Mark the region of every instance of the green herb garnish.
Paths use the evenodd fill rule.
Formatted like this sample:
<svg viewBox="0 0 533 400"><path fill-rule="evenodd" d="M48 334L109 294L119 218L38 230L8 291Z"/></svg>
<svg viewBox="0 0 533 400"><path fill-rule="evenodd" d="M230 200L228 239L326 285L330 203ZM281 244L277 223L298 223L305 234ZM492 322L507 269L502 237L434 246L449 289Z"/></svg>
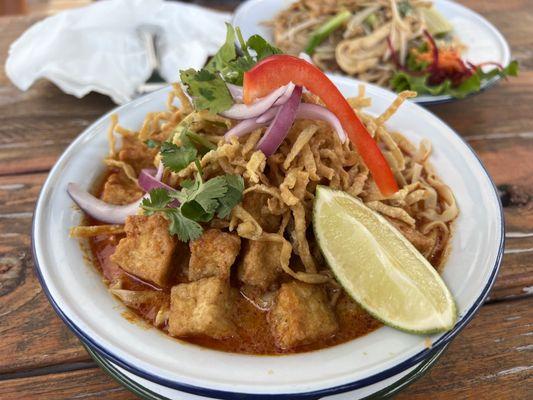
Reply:
<svg viewBox="0 0 533 400"><path fill-rule="evenodd" d="M198 223L210 221L216 214L221 218L226 218L237 204L241 202L244 183L242 176L228 174L215 177L204 182L199 172L196 179L183 182L181 191L169 191L165 189L155 189L149 192L150 197L143 200L141 205L147 216L158 212L162 213L170 222L169 231L172 235L177 235L180 240L186 242L197 238L203 233L203 227Z"/></svg>
<svg viewBox="0 0 533 400"><path fill-rule="evenodd" d="M177 144L170 142L163 142L160 149L161 159L165 167L176 173L185 168L192 163L196 164L198 172L194 180L186 180L181 183L181 190L156 189L149 192L149 198L145 198L141 205L147 215L160 212L170 221L169 230L172 235L177 235L180 240L184 241L195 240L204 230L199 223L208 222L216 215L220 218L227 218L235 206L241 202L244 188L244 181L241 176L225 174L204 181L202 167L198 157L217 147L201 135L188 129L187 125L182 123L175 131L178 136Z"/></svg>
<svg viewBox="0 0 533 400"><path fill-rule="evenodd" d="M260 60L271 55L282 53L279 49L271 45L259 35L253 35L245 42L239 29L235 29L227 23L226 41L215 55L204 68L198 71L191 69L180 71L180 80L187 86L187 91L192 98L197 110L207 110L212 113L219 113L228 109L233 105L233 99L228 90L225 82L242 85L244 73L250 69ZM240 44L236 48L236 40Z"/></svg>
<svg viewBox="0 0 533 400"><path fill-rule="evenodd" d="M233 99L224 81L219 74L214 73L206 69L202 69L198 71L190 69L180 71L180 78L182 83L186 85L188 93L191 95L194 105L197 110L207 110L211 113L215 114L229 109L233 104Z"/></svg>
<svg viewBox="0 0 533 400"><path fill-rule="evenodd" d="M439 95L448 94L456 98L463 98L470 94L481 90L482 84L490 80L496 76L505 77L518 75L518 65L517 61L512 61L506 68L495 68L488 72L483 72L482 68L476 68L474 73L457 86L453 86L451 81L447 79L437 85L431 85L427 82L431 74L411 74L405 71L397 71L393 76L391 80L391 85L395 91L400 92L404 90L411 90L415 91L419 94L426 94L434 96ZM421 67L416 70L420 70L426 67ZM411 62L408 60L407 66Z"/></svg>
<svg viewBox="0 0 533 400"><path fill-rule="evenodd" d="M161 146L160 152L162 161L164 166L174 172L178 172L186 167L197 158L198 150L193 146L181 146L179 147L173 143L169 142L164 142Z"/></svg>

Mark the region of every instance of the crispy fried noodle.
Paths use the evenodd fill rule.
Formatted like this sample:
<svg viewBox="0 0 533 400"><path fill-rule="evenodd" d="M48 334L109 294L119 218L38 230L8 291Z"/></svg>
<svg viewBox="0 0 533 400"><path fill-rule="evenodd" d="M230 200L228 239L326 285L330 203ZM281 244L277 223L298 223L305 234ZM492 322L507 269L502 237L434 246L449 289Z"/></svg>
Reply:
<svg viewBox="0 0 533 400"><path fill-rule="evenodd" d="M120 127L113 118L112 130L116 133L127 132L127 137L143 148L146 140L172 140L179 145L179 132L184 127L202 135L218 147L202 156L200 164L206 179L226 173L242 175L245 183L243 202L232 210L229 224L225 225L217 218L209 223L214 227L227 226L241 237L253 241L277 242L281 244L280 261L283 271L297 280L309 283L324 283L331 279L324 269L320 253L312 251L317 245L310 231L312 202L317 184L322 184L345 191L388 219L432 262L442 263L450 232L450 224L458 214L458 208L450 189L435 174L428 160L431 150L430 142L423 140L417 147L399 132L389 132L384 125L406 99L413 96L413 92L402 92L384 114L374 117L364 113L363 107L371 104L362 87L358 96L349 100L379 143L400 187L399 191L389 198L383 197L353 145L348 141L342 145L329 125L319 121L299 120L294 123L287 138L274 155L266 159L263 152L252 150L265 128L240 139L234 138L228 143L221 137L231 124L230 120L194 111L187 102L181 107L174 106L173 99L184 99L180 88L177 84L169 96L168 111L148 114L140 131L133 134ZM130 158L115 150L115 136L110 134L111 152L105 163L123 177L126 186L137 187L137 172L128 162L139 162L134 153ZM198 166L192 163L178 173L166 173L162 181L177 188L184 180L193 178ZM114 226L95 229L77 227L72 234L82 237L92 236L106 230L119 232L120 228ZM160 158L155 151L144 155L143 164L157 166Z"/></svg>

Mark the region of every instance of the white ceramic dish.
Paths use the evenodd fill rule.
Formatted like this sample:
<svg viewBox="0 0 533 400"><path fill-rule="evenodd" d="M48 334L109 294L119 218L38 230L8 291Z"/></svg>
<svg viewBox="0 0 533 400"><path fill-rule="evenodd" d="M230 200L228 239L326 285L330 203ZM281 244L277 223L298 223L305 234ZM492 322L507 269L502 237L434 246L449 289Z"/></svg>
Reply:
<svg viewBox="0 0 533 400"><path fill-rule="evenodd" d="M199 396L163 386L145 379L129 372L98 354L96 350L86 344L86 349L99 366L106 371L109 375L143 399L150 400L197 400L208 399L208 397ZM425 374L436 362L445 350L444 347L428 359L413 367L392 377L379 382L375 384L351 391L320 398L324 400L374 400L388 398L404 389L407 386Z"/></svg>
<svg viewBox="0 0 533 400"><path fill-rule="evenodd" d="M454 192L461 212L456 222L451 251L443 276L457 301L460 318L452 331L427 338L408 334L384 327L356 340L323 350L287 356L253 356L219 352L175 340L154 329L143 329L120 316L125 307L108 292L97 271L85 262L78 241L68 237L69 228L79 223L81 215L74 207L65 190L68 182L77 182L86 188L102 173L103 167L101 160L107 150L106 132L109 124L110 114L104 116L89 127L69 146L52 170L43 187L34 214L33 237L35 265L44 290L61 317L89 344L108 359L131 373L161 385L199 395L233 399L246 394L248 398L271 396L300 398L319 397L353 390L383 381L416 365L449 342L467 323L482 303L493 283L500 264L504 239L501 209L498 196L489 176L471 149L444 123L427 111L414 103L406 102L387 125L402 132L416 143L426 136L433 142L434 152L431 159L439 174ZM118 114L122 125L132 129L138 129L146 113L164 108L168 88L145 96L112 111ZM396 97L384 89L367 84L367 93L372 99L371 113L381 113ZM336 78L335 82L346 96L355 95L358 89L351 79Z"/></svg>
<svg viewBox="0 0 533 400"><path fill-rule="evenodd" d="M502 34L485 18L471 10L455 2L447 0L432 0L436 7L451 23L454 28L454 33L461 41L467 45L467 49L464 54L464 59L476 64L489 61L497 62L505 66L512 60L509 46ZM255 34L259 34L269 41L273 41L271 29L265 26L263 22L272 19L276 14L290 5L295 0L248 0L240 5L236 10L232 21L232 25L240 27L245 38ZM448 95L442 95L436 96L424 95L411 100L423 104L433 104L451 101L456 99ZM494 78L483 85L482 90L491 86L497 82L500 78ZM339 74L329 74L334 76Z"/></svg>

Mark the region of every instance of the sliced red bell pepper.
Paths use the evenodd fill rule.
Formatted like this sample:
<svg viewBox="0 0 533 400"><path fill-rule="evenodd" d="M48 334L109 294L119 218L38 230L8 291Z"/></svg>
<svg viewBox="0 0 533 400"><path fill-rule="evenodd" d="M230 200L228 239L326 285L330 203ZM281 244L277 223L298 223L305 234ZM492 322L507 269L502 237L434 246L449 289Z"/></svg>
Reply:
<svg viewBox="0 0 533 400"><path fill-rule="evenodd" d="M389 166L378 146L345 98L330 79L319 69L310 63L294 56L286 55L274 55L264 59L244 74L244 102L249 104L258 98L265 96L273 90L292 81L296 85L303 86L316 95L323 101L328 109L336 115L349 138L355 146L372 174L377 185L383 195L390 196L399 189Z"/></svg>

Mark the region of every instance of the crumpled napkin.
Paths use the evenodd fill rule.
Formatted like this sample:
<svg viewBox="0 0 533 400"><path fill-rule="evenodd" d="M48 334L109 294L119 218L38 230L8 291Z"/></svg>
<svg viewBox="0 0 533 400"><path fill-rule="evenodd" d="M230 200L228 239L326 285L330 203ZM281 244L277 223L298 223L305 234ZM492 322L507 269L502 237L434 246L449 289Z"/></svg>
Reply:
<svg viewBox="0 0 533 400"><path fill-rule="evenodd" d="M86 7L65 11L36 23L11 45L5 67L7 75L18 88L26 91L38 78L46 78L53 82L65 92L80 98L92 91L110 96L115 103L122 104L132 99L138 87L148 79L152 72L145 45L137 29L144 25L152 25L158 28L159 73L169 83L178 79L180 69L203 67L208 56L214 54L224 41L226 29L224 23L230 20L230 14L211 10L188 4L158 0L108 0L97 2Z"/></svg>

